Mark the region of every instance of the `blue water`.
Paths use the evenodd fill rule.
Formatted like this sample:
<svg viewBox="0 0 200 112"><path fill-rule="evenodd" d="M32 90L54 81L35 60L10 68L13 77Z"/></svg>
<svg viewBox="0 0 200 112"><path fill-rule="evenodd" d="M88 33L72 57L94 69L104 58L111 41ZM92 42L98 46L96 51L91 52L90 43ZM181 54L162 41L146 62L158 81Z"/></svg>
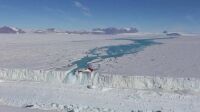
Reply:
<svg viewBox="0 0 200 112"><path fill-rule="evenodd" d="M88 66L88 62L89 63L96 59L101 59L114 58L121 57L128 54L133 54L143 50L147 47L149 46L163 44L159 42L154 41L160 39L170 39L168 38L162 38L146 39L135 39L125 38L123 39L114 39L117 40L128 40L132 42L133 43L122 45L118 45L106 46L98 48L92 49L89 51L89 55L91 56L86 56L72 63L74 66L75 64L77 65L77 69L75 70L82 68L86 68ZM103 50L106 52L102 54L97 51L101 51Z"/></svg>

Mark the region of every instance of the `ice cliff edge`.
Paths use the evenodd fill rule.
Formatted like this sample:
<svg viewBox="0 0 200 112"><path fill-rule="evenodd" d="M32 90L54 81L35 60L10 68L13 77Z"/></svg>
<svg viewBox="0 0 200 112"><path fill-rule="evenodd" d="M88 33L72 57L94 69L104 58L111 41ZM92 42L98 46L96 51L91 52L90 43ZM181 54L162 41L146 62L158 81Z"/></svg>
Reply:
<svg viewBox="0 0 200 112"><path fill-rule="evenodd" d="M163 77L143 76L125 76L119 75L105 74L101 74L94 72L90 73L92 74L88 74L80 73L72 74L70 70L68 71L49 71L39 70L19 69L0 69L0 79L2 80L17 81L35 81L60 84L58 83L71 84L94 85L98 87L105 87L118 88L139 89L156 89L170 91L183 90L187 90L200 91L200 79L192 78L183 78Z"/></svg>

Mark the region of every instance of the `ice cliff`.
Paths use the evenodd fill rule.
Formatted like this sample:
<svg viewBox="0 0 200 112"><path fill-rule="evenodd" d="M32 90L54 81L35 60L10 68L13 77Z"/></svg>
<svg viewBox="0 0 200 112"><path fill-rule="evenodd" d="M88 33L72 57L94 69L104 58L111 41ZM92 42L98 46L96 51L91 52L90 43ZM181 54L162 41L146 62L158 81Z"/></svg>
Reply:
<svg viewBox="0 0 200 112"><path fill-rule="evenodd" d="M186 90L199 91L200 89L200 79L194 78L182 78L162 77L142 76L127 76L117 75L105 74L101 74L94 72L90 74L85 73L80 73L72 74L71 70L67 71L49 71L39 70L19 69L0 69L0 78L1 80L22 81L37 81L50 83L54 83L58 84L59 83L74 84L93 85L99 87L123 88L136 89L158 89L167 91Z"/></svg>

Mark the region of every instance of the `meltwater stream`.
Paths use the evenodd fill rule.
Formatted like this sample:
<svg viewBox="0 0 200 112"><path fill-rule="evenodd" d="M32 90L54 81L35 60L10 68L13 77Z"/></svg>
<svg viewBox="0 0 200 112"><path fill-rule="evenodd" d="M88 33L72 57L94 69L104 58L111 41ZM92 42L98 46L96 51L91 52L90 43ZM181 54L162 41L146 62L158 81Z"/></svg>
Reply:
<svg viewBox="0 0 200 112"><path fill-rule="evenodd" d="M115 58L123 56L127 54L131 54L136 53L140 51L144 50L144 48L149 47L147 46L162 44L159 42L154 41L157 39L165 39L167 38L162 38L144 39L136 39L126 38L123 38L119 39L114 39L117 41L124 40L128 40L132 42L129 44L118 45L106 46L98 48L91 49L88 54L88 55L84 57L79 60L73 62L72 65L75 65L75 68L71 69L70 72L69 71L65 80L68 83L73 83L78 81L76 80L80 80L77 82L81 83L85 83L86 80L86 82L90 79L95 80L94 76L98 77L94 72L92 73L78 73L77 75L77 70L84 68L87 68L89 63L90 63L97 59L103 60L109 58ZM91 82L95 82L97 81L93 81Z"/></svg>
<svg viewBox="0 0 200 112"><path fill-rule="evenodd" d="M144 48L149 47L147 46L162 44L162 43L154 41L157 39L165 39L163 38L147 39L135 39L126 38L122 39L114 39L117 40L128 40L132 42L133 43L121 45L106 46L98 48L93 49L89 51L88 56L86 56L72 63L73 65L77 65L77 69L84 68L86 68L88 64L89 63L97 59L101 59L103 60L109 58L115 58L123 56L127 54L133 54L138 52L144 50ZM103 50L103 54L102 52Z"/></svg>
<svg viewBox="0 0 200 112"><path fill-rule="evenodd" d="M160 39L169 39L167 38L161 38L143 39L137 39L125 38L122 38L118 39L114 39L117 41L123 40L127 40L131 42L130 44L116 45L100 47L101 48L96 48L89 50L89 51L88 55L84 57L79 60L73 62L72 65L74 65L72 69L70 70L68 70L67 76L65 79L65 83L76 83L78 82L82 84L86 82L86 84L89 79L95 80L95 77L99 77L95 74L99 74L95 72L89 73L82 73L84 72L77 73L78 70L82 69L87 68L89 64L95 63L94 61L98 59L99 60L100 58L100 61L106 59L111 58L115 58L123 56L127 54L133 54L143 50L147 47L149 46L161 44L163 43L158 42L154 41ZM97 81L93 81L91 82L95 82Z"/></svg>

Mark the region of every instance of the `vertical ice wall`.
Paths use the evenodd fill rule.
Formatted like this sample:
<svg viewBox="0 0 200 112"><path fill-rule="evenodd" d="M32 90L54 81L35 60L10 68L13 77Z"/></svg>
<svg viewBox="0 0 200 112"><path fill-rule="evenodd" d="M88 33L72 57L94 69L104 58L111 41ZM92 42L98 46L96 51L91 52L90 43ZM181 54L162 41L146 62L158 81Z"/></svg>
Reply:
<svg viewBox="0 0 200 112"><path fill-rule="evenodd" d="M23 80L28 81L42 81L56 83L62 83L63 79L65 78L69 71L64 72L52 71L35 70L23 69L1 69L0 72L0 78L4 80L8 80L21 81Z"/></svg>
<svg viewBox="0 0 200 112"><path fill-rule="evenodd" d="M200 90L200 80L195 78L180 78L166 77L162 77L144 76L131 76L113 75L105 74L103 75L101 74L98 79L98 84L102 85L101 86L119 88L125 88L142 89L158 89L170 91L179 90Z"/></svg>
<svg viewBox="0 0 200 112"><path fill-rule="evenodd" d="M141 76L124 76L120 75L104 74L100 74L95 72L89 73L74 73L70 71L72 70L66 71L48 71L38 70L18 69L0 69L0 79L4 80L8 80L23 81L21 80L30 81L38 81L52 83L60 83L73 84L94 85L100 87L124 88L139 89L158 89L170 91L181 90L192 90L199 91L200 89L200 79L194 78L181 78L165 77L161 77Z"/></svg>
<svg viewBox="0 0 200 112"><path fill-rule="evenodd" d="M36 81L52 83L59 83L76 84L93 84L95 78L98 78L95 72L91 73L92 74L74 73L73 70L75 68L73 68L67 71L54 71L48 70L50 71L38 70L20 69L0 69L0 79L4 80L21 81Z"/></svg>

